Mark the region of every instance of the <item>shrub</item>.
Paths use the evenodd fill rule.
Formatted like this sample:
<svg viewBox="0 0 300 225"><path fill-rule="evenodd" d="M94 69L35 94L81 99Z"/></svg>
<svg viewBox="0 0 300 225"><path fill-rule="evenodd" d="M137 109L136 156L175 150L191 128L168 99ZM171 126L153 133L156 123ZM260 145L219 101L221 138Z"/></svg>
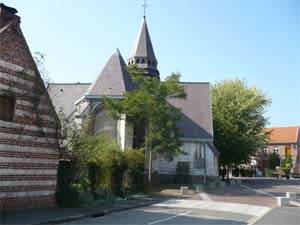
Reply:
<svg viewBox="0 0 300 225"><path fill-rule="evenodd" d="M179 162L178 161L176 170L177 174L176 179L177 183L189 183L190 181L189 172L190 174L190 167L189 162Z"/></svg>
<svg viewBox="0 0 300 225"><path fill-rule="evenodd" d="M144 188L144 172L145 158L145 154L143 149L129 149L125 151L125 161L127 168L124 178L124 188L130 192L135 192L142 191Z"/></svg>
<svg viewBox="0 0 300 225"><path fill-rule="evenodd" d="M232 175L236 177L239 177L240 173L240 169L238 167L234 167L236 168L233 168Z"/></svg>
<svg viewBox="0 0 300 225"><path fill-rule="evenodd" d="M268 168L272 170L275 170L277 165L278 167L280 164L280 159L278 154L277 153L273 153L269 155L268 162Z"/></svg>
<svg viewBox="0 0 300 225"><path fill-rule="evenodd" d="M79 206L79 194L77 190L72 184L74 183L78 168L76 166L76 161L74 160L66 160L62 161L59 161L58 170L57 180L57 184L56 199L58 204L63 207L74 207Z"/></svg>
<svg viewBox="0 0 300 225"><path fill-rule="evenodd" d="M96 198L95 193L97 188L99 188L100 184L101 172L102 172L100 164L99 164L95 162L91 162L89 163L88 164L88 178L89 182L90 192L94 197L94 199Z"/></svg>
<svg viewBox="0 0 300 225"><path fill-rule="evenodd" d="M274 170L267 168L265 170L265 176L268 177L273 177Z"/></svg>

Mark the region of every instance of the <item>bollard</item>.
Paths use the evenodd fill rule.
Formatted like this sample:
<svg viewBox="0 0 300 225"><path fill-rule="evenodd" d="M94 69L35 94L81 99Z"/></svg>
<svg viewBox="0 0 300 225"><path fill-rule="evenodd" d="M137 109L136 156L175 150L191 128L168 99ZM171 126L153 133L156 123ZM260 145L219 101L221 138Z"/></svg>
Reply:
<svg viewBox="0 0 300 225"><path fill-rule="evenodd" d="M188 195L188 187L181 187L181 195Z"/></svg>
<svg viewBox="0 0 300 225"><path fill-rule="evenodd" d="M280 206L285 206L289 205L289 198L283 197L277 197L277 205Z"/></svg>
<svg viewBox="0 0 300 225"><path fill-rule="evenodd" d="M294 201L296 201L298 197L300 197L298 193L292 192L286 192L286 198L289 198L289 200Z"/></svg>

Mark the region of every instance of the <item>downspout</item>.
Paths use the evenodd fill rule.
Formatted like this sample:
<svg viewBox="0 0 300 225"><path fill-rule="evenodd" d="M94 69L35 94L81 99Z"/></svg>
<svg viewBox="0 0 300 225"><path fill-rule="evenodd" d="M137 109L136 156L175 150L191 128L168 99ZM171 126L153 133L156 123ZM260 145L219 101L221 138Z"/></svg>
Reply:
<svg viewBox="0 0 300 225"><path fill-rule="evenodd" d="M204 186L206 183L206 178L207 174L206 167L206 145L204 142Z"/></svg>

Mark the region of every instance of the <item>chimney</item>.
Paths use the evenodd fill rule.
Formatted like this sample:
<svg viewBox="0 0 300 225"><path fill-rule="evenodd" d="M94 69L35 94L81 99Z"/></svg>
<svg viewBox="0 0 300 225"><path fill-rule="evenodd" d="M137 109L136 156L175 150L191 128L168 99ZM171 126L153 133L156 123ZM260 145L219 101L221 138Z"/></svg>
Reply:
<svg viewBox="0 0 300 225"><path fill-rule="evenodd" d="M0 3L0 28L4 27L4 26L10 22L15 21L18 25L20 22L20 17L16 15L14 15L18 12L15 8L9 7L7 6L2 3Z"/></svg>

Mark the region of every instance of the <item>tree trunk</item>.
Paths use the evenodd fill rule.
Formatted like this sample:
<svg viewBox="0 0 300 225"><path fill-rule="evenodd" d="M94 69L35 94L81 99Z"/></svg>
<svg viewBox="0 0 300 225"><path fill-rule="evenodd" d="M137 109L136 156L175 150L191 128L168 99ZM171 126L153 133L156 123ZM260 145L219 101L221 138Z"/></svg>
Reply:
<svg viewBox="0 0 300 225"><path fill-rule="evenodd" d="M148 171L148 186L151 187L152 185L152 152L150 148L149 150L149 156Z"/></svg>

